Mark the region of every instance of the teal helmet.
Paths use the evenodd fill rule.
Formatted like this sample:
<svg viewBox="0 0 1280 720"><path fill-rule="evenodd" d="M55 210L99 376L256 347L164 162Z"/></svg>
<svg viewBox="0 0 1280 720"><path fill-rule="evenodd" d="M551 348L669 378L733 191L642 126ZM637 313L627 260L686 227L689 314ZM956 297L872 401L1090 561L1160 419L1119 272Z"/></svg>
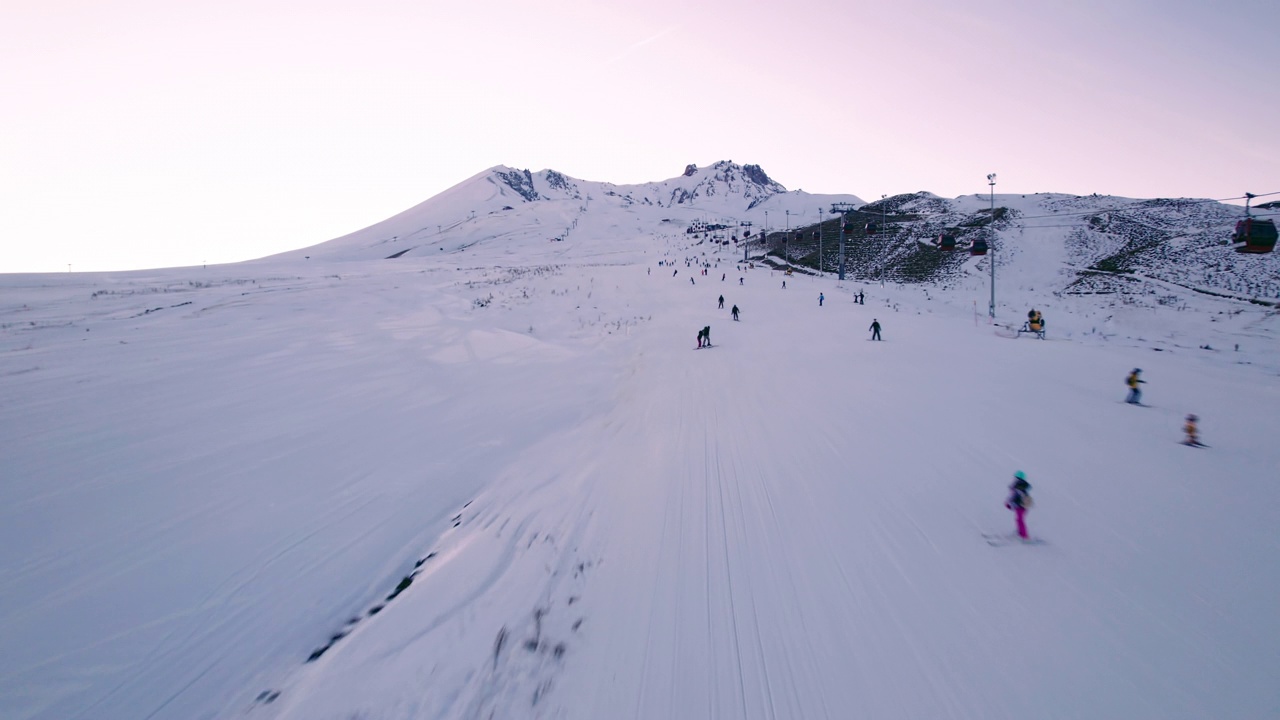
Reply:
<svg viewBox="0 0 1280 720"><path fill-rule="evenodd" d="M1022 480L1026 480L1026 475L1023 471L1019 470L1014 473L1015 479Z"/></svg>

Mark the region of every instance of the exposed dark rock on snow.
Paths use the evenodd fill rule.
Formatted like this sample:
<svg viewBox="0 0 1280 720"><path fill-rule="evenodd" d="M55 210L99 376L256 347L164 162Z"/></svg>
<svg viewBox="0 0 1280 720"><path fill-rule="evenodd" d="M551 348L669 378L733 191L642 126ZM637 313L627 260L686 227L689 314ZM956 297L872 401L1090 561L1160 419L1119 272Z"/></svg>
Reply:
<svg viewBox="0 0 1280 720"><path fill-rule="evenodd" d="M532 175L528 169L522 171L516 170L507 171L495 170L494 174L500 178L504 183L518 194L525 200L530 202L542 199L534 187Z"/></svg>

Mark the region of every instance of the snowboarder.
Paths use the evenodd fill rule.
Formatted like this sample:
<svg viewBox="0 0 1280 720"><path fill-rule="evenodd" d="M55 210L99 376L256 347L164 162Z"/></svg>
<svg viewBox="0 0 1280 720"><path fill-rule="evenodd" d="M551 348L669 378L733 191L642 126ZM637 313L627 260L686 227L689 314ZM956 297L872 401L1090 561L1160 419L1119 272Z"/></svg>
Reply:
<svg viewBox="0 0 1280 720"><path fill-rule="evenodd" d="M1132 404L1140 404L1141 392L1139 388L1139 384L1145 384L1145 381L1139 378L1141 372L1141 368L1135 368L1129 375L1126 380L1126 384L1130 390L1126 402Z"/></svg>
<svg viewBox="0 0 1280 720"><path fill-rule="evenodd" d="M678 268L673 270L673 279L678 273Z"/></svg>
<svg viewBox="0 0 1280 720"><path fill-rule="evenodd" d="M702 331L705 343L705 347L711 347L710 336L710 326L705 326Z"/></svg>
<svg viewBox="0 0 1280 720"><path fill-rule="evenodd" d="M695 278L691 277L690 278L691 285L695 285L696 284L694 279Z"/></svg>
<svg viewBox="0 0 1280 720"><path fill-rule="evenodd" d="M735 321L739 321L739 309L735 304L731 310L732 319Z"/></svg>
<svg viewBox="0 0 1280 720"><path fill-rule="evenodd" d="M1018 536L1024 540L1029 539L1024 518L1025 512L1032 507L1033 503L1029 491L1031 487L1027 481L1025 473L1020 470L1015 472L1013 483L1009 486L1010 494L1005 504L1006 508L1015 511Z"/></svg>
<svg viewBox="0 0 1280 720"><path fill-rule="evenodd" d="M858 296L858 304L863 305L865 304L865 294L861 291L859 291Z"/></svg>
<svg viewBox="0 0 1280 720"><path fill-rule="evenodd" d="M724 299L723 295L719 295L718 305L718 309L723 309L725 300Z"/></svg>
<svg viewBox="0 0 1280 720"><path fill-rule="evenodd" d="M727 277L727 273L722 273L722 282L725 281L726 277Z"/></svg>
<svg viewBox="0 0 1280 720"><path fill-rule="evenodd" d="M823 306L824 298L824 294L820 292L818 300L819 300L819 306L821 307Z"/></svg>
<svg viewBox="0 0 1280 720"><path fill-rule="evenodd" d="M742 277L740 277L740 286L744 284L744 278Z"/></svg>
<svg viewBox="0 0 1280 720"><path fill-rule="evenodd" d="M1184 444L1195 447L1205 447L1198 439L1198 417L1194 414L1188 414L1183 428L1187 438L1184 440Z"/></svg>
<svg viewBox="0 0 1280 720"><path fill-rule="evenodd" d="M881 327L877 320L873 318L873 322L869 328L872 333L872 340L879 341L881 340L880 331Z"/></svg>
<svg viewBox="0 0 1280 720"><path fill-rule="evenodd" d="M697 348L700 349L705 346L704 341L704 336L705 330L699 330L697 334Z"/></svg>
<svg viewBox="0 0 1280 720"><path fill-rule="evenodd" d="M782 289L786 289L786 281L785 278L782 282Z"/></svg>

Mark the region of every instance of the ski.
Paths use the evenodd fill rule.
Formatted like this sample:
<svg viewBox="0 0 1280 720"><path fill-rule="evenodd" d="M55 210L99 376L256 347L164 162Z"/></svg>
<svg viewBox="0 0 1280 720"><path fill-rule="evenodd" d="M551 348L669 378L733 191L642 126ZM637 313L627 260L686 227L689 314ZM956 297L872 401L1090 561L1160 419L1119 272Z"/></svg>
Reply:
<svg viewBox="0 0 1280 720"><path fill-rule="evenodd" d="M1016 544L1031 545L1047 545L1046 541L1038 537L1032 537L1025 539L1021 538L1015 533L1000 534L994 533L983 533L982 535L988 544L994 547Z"/></svg>

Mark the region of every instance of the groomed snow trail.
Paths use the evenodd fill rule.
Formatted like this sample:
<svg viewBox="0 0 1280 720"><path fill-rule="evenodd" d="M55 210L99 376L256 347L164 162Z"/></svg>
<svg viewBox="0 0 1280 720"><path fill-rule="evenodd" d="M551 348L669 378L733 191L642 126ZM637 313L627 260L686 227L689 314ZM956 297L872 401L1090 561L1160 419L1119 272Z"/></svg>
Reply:
<svg viewBox="0 0 1280 720"><path fill-rule="evenodd" d="M281 699L282 717L828 718L1204 717L1246 717L1277 699L1266 675L1267 644L1239 632L1215 633L1226 601L1276 635L1262 596L1240 588L1242 581L1261 591L1276 579L1261 569L1275 541L1257 524L1232 536L1205 463L1224 462L1254 490L1271 493L1246 470L1275 460L1270 451L1227 458L1184 457L1170 412L1138 416L1115 402L1115 369L1131 362L1108 350L1061 343L1011 343L972 323L893 310L882 296L856 307L841 293L819 310L816 280L754 274L743 289L698 277L699 284L620 268L592 273L605 295L594 299L606 313L625 298L654 318L608 346L617 377L612 395L586 400L593 410L580 426L520 455L477 503L477 518L458 529L458 550L408 592L402 604L339 646ZM1018 467L1030 472L1040 505L1029 520L1046 545L991 548L981 533L1011 531L1012 519L1000 505L1008 477ZM1171 387L1210 383L1197 400L1245 395L1250 376L1199 377L1198 366L1156 361ZM1183 573L1169 553L1195 553L1205 572L1232 587L1204 587ZM741 323L714 307L719 293L744 310ZM714 348L695 352L694 331L711 324ZM872 316L885 326L885 342L866 341ZM1172 521L1186 534L1165 536ZM1261 404L1239 415L1260 418Z"/></svg>
<svg viewBox="0 0 1280 720"><path fill-rule="evenodd" d="M1114 341L1090 332L1096 299L1050 316L1053 341L1003 339L971 316L968 296L931 300L923 290L848 283L746 270L726 259L705 278L678 262L676 278L638 245L541 243L521 251L552 264L352 263L311 271L272 265L65 278L10 278L0 352L4 485L0 487L0 715L31 720L91 719L418 720L425 718L1257 718L1280 709L1277 549L1280 391L1266 359L1272 316L1249 318L1248 355L1192 350L1211 321L1216 345L1235 333L1219 299L1175 317L1132 308L1109 324L1131 333ZM1037 504L1028 521L1045 545L989 547L982 534L1012 530L1003 489L1014 469L1028 472ZM1124 406L1122 378L1134 365L1145 368L1147 409ZM1178 446L1182 414L1199 413L1207 451ZM1178 330L1161 348L1142 339L1148 322ZM714 348L695 351L695 331L710 324ZM871 318L881 320L884 342L868 341Z"/></svg>

